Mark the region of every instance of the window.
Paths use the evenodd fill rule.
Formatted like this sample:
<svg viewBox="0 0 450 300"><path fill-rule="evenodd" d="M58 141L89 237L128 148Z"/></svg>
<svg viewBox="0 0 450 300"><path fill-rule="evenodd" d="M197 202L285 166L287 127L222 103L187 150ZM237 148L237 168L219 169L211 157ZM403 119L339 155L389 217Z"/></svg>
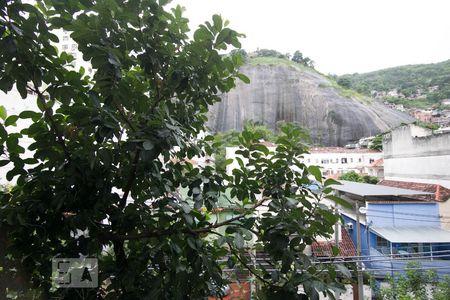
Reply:
<svg viewBox="0 0 450 300"><path fill-rule="evenodd" d="M69 39L69 37L67 36L63 36L63 41L68 41Z"/></svg>
<svg viewBox="0 0 450 300"><path fill-rule="evenodd" d="M323 164L328 164L329 162L329 160L327 159L322 159L321 162Z"/></svg>
<svg viewBox="0 0 450 300"><path fill-rule="evenodd" d="M371 157L369 160L369 163L373 163L374 161L373 157L372 159Z"/></svg>
<svg viewBox="0 0 450 300"><path fill-rule="evenodd" d="M343 164L347 164L347 158L341 158L341 163Z"/></svg>
<svg viewBox="0 0 450 300"><path fill-rule="evenodd" d="M353 163L353 158L350 158L350 163Z"/></svg>
<svg viewBox="0 0 450 300"><path fill-rule="evenodd" d="M62 50L68 50L68 45L62 45Z"/></svg>
<svg viewBox="0 0 450 300"><path fill-rule="evenodd" d="M387 247L388 249L390 246L389 241L383 238L384 237L376 236L376 240L377 248Z"/></svg>
<svg viewBox="0 0 450 300"><path fill-rule="evenodd" d="M73 51L77 50L77 44L72 44L71 47L72 52Z"/></svg>
<svg viewBox="0 0 450 300"><path fill-rule="evenodd" d="M360 158L359 157L358 162L362 162L362 159Z"/></svg>
<svg viewBox="0 0 450 300"><path fill-rule="evenodd" d="M307 162L310 163L310 159L307 159Z"/></svg>

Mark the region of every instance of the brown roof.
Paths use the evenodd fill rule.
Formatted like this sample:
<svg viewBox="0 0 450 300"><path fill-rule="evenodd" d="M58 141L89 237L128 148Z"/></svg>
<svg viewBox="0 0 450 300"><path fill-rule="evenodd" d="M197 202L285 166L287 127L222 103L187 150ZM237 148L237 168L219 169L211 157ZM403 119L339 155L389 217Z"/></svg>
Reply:
<svg viewBox="0 0 450 300"><path fill-rule="evenodd" d="M383 158L381 158L376 160L369 166L372 167L382 167L384 166L384 162Z"/></svg>
<svg viewBox="0 0 450 300"><path fill-rule="evenodd" d="M433 200L441 202L446 201L450 198L450 189L449 189L437 184L432 184L412 182L403 181L383 180L378 183L380 185L409 189L426 192L434 193L434 199L430 199L430 196L425 196L427 195L421 196L414 196L414 198L422 200Z"/></svg>
<svg viewBox="0 0 450 300"><path fill-rule="evenodd" d="M341 256L356 256L356 250L354 245L347 231L341 226L341 239L339 242L339 249L340 251L338 255ZM332 248L336 243L333 241L317 241L312 244L312 251L314 256L319 257L333 257Z"/></svg>
<svg viewBox="0 0 450 300"><path fill-rule="evenodd" d="M380 153L380 151L375 150L366 148L362 148L350 149L342 147L314 147L309 149L310 154L311 153Z"/></svg>

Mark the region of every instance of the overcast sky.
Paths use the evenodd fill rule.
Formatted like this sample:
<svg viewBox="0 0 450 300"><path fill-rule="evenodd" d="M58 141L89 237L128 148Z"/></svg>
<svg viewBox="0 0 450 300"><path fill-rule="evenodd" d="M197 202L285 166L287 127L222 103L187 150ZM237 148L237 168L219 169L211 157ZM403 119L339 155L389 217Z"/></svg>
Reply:
<svg viewBox="0 0 450 300"><path fill-rule="evenodd" d="M315 61L317 70L326 73L341 74L358 72L360 73L399 65L437 62L450 59L450 1L444 0L275 0L176 0L172 2L186 7L185 16L190 19L191 29L207 20L216 13L229 20L231 28L246 35L242 47L251 52L259 48L275 49L284 53L292 53L298 49Z"/></svg>

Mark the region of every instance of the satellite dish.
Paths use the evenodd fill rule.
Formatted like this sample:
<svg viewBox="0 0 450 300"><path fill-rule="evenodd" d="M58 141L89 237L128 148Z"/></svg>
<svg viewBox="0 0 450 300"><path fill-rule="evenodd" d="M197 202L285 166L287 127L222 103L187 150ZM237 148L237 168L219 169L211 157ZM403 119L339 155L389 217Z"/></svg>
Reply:
<svg viewBox="0 0 450 300"><path fill-rule="evenodd" d="M364 214L368 213L367 212L367 207L360 207L359 209L359 213Z"/></svg>

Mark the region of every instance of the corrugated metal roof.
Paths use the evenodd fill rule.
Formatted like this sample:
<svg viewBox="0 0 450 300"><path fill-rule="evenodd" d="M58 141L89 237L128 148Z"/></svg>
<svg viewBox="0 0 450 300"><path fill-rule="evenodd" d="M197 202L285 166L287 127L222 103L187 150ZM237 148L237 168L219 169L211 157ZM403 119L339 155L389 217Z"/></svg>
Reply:
<svg viewBox="0 0 450 300"><path fill-rule="evenodd" d="M438 227L414 226L409 227L405 226L400 227L371 227L370 230L374 232L378 235L386 239L391 242L400 243L450 243L450 231L447 231Z"/></svg>
<svg viewBox="0 0 450 300"><path fill-rule="evenodd" d="M340 180L341 185L332 185L332 188L336 190L364 197L365 196L396 196L419 195L432 195L432 193L406 189L378 185L363 183Z"/></svg>

